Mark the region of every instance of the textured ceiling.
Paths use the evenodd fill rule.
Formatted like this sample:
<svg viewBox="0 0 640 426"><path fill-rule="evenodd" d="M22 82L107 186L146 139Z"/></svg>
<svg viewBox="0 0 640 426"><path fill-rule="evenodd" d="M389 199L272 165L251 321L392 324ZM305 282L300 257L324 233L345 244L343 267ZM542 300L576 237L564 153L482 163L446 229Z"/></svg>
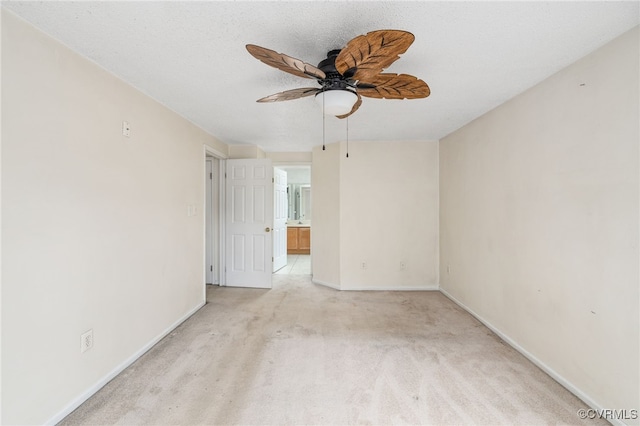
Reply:
<svg viewBox="0 0 640 426"><path fill-rule="evenodd" d="M306 2L56 2L22 2L2 1L2 5L194 123L222 141L231 144L257 144L266 151L308 151L323 141L322 114L312 97L279 103L257 104L255 99L284 90L315 85L314 81L287 74L255 60L245 49L245 44L257 44L315 64L325 58L328 50L342 47L353 37L378 29L399 29L412 32L417 39L405 54L386 71L412 74L428 82L433 94L425 99L397 101L365 98L362 106L349 120L349 140L435 140L446 135L587 54L639 23L639 2L360 2L356 1ZM326 143L346 139L346 120L326 118Z"/></svg>

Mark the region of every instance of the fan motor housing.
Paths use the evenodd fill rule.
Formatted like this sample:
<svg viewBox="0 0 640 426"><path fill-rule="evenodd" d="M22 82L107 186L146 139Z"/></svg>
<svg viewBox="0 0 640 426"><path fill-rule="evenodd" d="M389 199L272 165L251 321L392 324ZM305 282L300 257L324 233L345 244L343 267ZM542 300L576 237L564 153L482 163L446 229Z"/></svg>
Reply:
<svg viewBox="0 0 640 426"><path fill-rule="evenodd" d="M323 60L318 64L318 68L325 72L327 74L331 73L335 73L339 76L340 75L337 71L335 67L335 62L336 58L342 49L336 49L328 52L327 54L327 58Z"/></svg>
<svg viewBox="0 0 640 426"><path fill-rule="evenodd" d="M338 72L335 66L335 62L336 58L341 51L341 49L337 49L327 52L327 58L320 62L317 67L324 72L326 76L325 79L319 81L322 87L322 91L329 90L349 90L350 86L348 83L349 79Z"/></svg>

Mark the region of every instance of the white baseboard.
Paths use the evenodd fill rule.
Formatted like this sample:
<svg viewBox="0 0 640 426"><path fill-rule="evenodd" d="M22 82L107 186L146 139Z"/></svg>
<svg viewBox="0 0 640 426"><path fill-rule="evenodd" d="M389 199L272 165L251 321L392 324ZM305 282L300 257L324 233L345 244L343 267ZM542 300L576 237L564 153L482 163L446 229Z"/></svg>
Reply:
<svg viewBox="0 0 640 426"><path fill-rule="evenodd" d="M325 281L319 280L312 278L313 283L325 286L336 290L347 291L437 291L440 289L438 284L418 287L414 286L408 287L397 286L389 287L342 287Z"/></svg>
<svg viewBox="0 0 640 426"><path fill-rule="evenodd" d="M405 287L401 286L377 287L344 287L340 289L346 291L438 291L440 287L436 285L418 286Z"/></svg>
<svg viewBox="0 0 640 426"><path fill-rule="evenodd" d="M478 314L457 299L445 290L440 287L440 292L474 317L517 351L546 373L573 394L594 410L603 410L603 407L565 378L539 359L525 349ZM626 424L620 420L616 419L606 419L612 424L618 426L626 426Z"/></svg>
<svg viewBox="0 0 640 426"><path fill-rule="evenodd" d="M312 281L314 284L318 284L324 286L337 290L341 290L340 286L336 285L332 283L327 282L320 280L318 280L312 277Z"/></svg>
<svg viewBox="0 0 640 426"><path fill-rule="evenodd" d="M128 367L160 341L205 305L205 301L198 304L198 305L172 324L157 336L145 345L139 350L123 362L92 386L77 397L62 410L46 422L45 425L53 425L57 424L103 387L110 381Z"/></svg>

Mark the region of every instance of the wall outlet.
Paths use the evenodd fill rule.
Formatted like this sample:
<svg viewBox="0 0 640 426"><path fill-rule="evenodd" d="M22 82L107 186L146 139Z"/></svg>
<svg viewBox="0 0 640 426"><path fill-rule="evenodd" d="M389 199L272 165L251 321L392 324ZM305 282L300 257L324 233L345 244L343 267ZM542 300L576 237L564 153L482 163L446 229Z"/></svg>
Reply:
<svg viewBox="0 0 640 426"><path fill-rule="evenodd" d="M361 264L361 269L367 269L367 263L364 261L362 261Z"/></svg>
<svg viewBox="0 0 640 426"><path fill-rule="evenodd" d="M92 348L93 344L93 330L91 329L81 335L81 353L83 353Z"/></svg>
<svg viewBox="0 0 640 426"><path fill-rule="evenodd" d="M406 262L402 261L401 261L399 265L400 270L405 270L406 268Z"/></svg>

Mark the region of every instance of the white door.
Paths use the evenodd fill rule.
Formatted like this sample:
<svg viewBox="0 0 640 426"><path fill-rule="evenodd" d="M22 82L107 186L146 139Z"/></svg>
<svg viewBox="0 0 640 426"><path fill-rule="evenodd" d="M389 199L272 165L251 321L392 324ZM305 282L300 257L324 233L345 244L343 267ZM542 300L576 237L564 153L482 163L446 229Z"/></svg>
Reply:
<svg viewBox="0 0 640 426"><path fill-rule="evenodd" d="M273 227L273 168L270 160L265 159L226 160L226 286L242 287L271 288L272 282L273 245L271 228Z"/></svg>
<svg viewBox="0 0 640 426"><path fill-rule="evenodd" d="M287 265L287 229L288 209L287 186L287 172L281 169L274 168L274 221L273 238L274 246L273 251L274 255L273 272L278 270Z"/></svg>

